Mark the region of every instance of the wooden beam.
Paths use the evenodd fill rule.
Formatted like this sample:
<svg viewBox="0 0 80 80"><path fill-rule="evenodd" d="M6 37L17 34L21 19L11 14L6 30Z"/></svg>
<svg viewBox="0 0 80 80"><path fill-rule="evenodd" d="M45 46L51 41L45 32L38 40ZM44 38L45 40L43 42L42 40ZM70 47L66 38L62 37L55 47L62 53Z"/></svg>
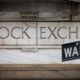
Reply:
<svg viewBox="0 0 80 80"><path fill-rule="evenodd" d="M80 64L0 64L0 70L21 70L24 71L22 70L29 71L80 71Z"/></svg>
<svg viewBox="0 0 80 80"><path fill-rule="evenodd" d="M8 80L14 79L12 80L20 79L18 80L22 79L20 80L29 79L27 80L32 79L39 80L37 79L46 80L44 79L49 80L56 80L56 79L58 80L73 79L71 80L75 79L76 79L76 80L80 78L79 73L80 75L80 65L78 64L79 65L73 64L53 64L55 65L49 64L40 64L42 65L38 64L40 65L36 64L32 65L34 64L29 65L31 64L0 64L0 80L6 79L5 80L7 79Z"/></svg>

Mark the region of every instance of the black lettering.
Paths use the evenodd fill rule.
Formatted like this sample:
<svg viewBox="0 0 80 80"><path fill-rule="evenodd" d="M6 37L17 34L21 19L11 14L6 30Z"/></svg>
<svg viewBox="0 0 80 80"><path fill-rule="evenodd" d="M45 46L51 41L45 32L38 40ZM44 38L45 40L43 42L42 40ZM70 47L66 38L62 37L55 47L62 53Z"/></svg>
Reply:
<svg viewBox="0 0 80 80"><path fill-rule="evenodd" d="M14 30L19 29L20 31L20 27L14 27L11 31L11 36L15 39L20 39L20 35L19 37L14 36L13 33Z"/></svg>
<svg viewBox="0 0 80 80"><path fill-rule="evenodd" d="M52 31L50 27L48 27L49 31L51 32L48 38L49 40L52 35L53 35L56 40L57 38L54 32L56 30L56 26Z"/></svg>
<svg viewBox="0 0 80 80"><path fill-rule="evenodd" d="M28 26L24 31L24 27L22 27L22 40L24 38L24 34L29 38L27 39L31 39L32 38L28 35L27 31L29 28Z"/></svg>
<svg viewBox="0 0 80 80"><path fill-rule="evenodd" d="M1 36L0 37L2 39L7 39L5 38L9 37L9 30L5 27L0 27L0 30L5 29L7 32L5 37Z"/></svg>
<svg viewBox="0 0 80 80"><path fill-rule="evenodd" d="M78 28L77 26L75 31L71 31L71 28L73 27L69 27L69 39L71 39L71 34L74 34L72 33L76 34L76 38L78 38Z"/></svg>
<svg viewBox="0 0 80 80"><path fill-rule="evenodd" d="M40 27L40 39L45 39L47 38L42 35L45 34L45 31L44 32L43 29L45 30L45 28L47 27Z"/></svg>
<svg viewBox="0 0 80 80"><path fill-rule="evenodd" d="M68 37L66 36L61 36L59 32L61 31L59 30L66 29L66 27L60 27L57 32L57 35L62 39L66 39Z"/></svg>

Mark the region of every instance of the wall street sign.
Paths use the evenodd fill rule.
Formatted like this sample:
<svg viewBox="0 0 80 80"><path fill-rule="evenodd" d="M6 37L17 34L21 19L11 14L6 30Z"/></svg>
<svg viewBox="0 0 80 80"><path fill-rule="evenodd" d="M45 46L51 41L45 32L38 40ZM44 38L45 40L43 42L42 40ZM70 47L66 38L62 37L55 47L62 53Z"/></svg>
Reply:
<svg viewBox="0 0 80 80"><path fill-rule="evenodd" d="M76 59L80 58L80 42L71 42L73 43L63 44L62 47L62 61L67 61Z"/></svg>
<svg viewBox="0 0 80 80"><path fill-rule="evenodd" d="M39 47L44 46L46 47L47 46L52 48L54 46L61 46L61 44L75 41L79 41L80 39L80 35L79 37L80 31L80 23L78 22L0 22L0 48L10 48L12 45L15 49L15 47L17 48L21 48L26 46L30 47L35 46Z"/></svg>

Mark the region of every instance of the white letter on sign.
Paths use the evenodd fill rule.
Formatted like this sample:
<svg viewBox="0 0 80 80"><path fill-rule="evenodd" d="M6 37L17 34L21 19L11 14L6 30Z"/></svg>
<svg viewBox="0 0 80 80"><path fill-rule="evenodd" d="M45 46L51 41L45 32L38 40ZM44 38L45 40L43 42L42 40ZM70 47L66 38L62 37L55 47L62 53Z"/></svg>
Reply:
<svg viewBox="0 0 80 80"><path fill-rule="evenodd" d="M69 48L65 49L64 50L66 59L68 57L71 57L72 47Z"/></svg>
<svg viewBox="0 0 80 80"><path fill-rule="evenodd" d="M77 55L78 56L79 55L77 49L77 47L74 47L72 56Z"/></svg>

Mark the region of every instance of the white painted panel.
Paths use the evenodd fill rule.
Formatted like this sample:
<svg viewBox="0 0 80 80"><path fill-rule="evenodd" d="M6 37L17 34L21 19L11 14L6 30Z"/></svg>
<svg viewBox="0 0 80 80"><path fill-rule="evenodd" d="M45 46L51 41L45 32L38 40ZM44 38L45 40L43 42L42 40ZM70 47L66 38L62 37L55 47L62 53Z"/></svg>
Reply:
<svg viewBox="0 0 80 80"><path fill-rule="evenodd" d="M38 25L38 44L41 45L54 45L52 46L56 45L60 45L64 43L70 43L68 42L79 41L80 39L80 35L79 37L80 31L80 23L78 22L39 22ZM51 33L52 31L52 35Z"/></svg>
<svg viewBox="0 0 80 80"><path fill-rule="evenodd" d="M24 46L24 45L36 45L36 22L22 22L22 25L20 25L24 27L24 31L26 29L26 27L29 27L28 30L26 31L29 37L30 37L30 39L25 34L23 35L23 39L18 39L18 45L23 45ZM21 32L21 33L23 33ZM22 34L21 35L22 35Z"/></svg>
<svg viewBox="0 0 80 80"><path fill-rule="evenodd" d="M67 39L64 39L64 43L70 43L70 42L80 41L80 23L79 22L71 22L71 23L69 22L68 23L65 23L65 25L67 27L68 30L64 33L65 34L65 33L69 35L67 35L68 37ZM70 38L69 38L70 35ZM69 30L69 29L71 29ZM69 32L70 31L70 32Z"/></svg>
<svg viewBox="0 0 80 80"><path fill-rule="evenodd" d="M36 23L35 22L27 23L29 22L24 23L26 22L0 22L0 41L3 41L1 42L3 43L0 42L0 45L4 44L2 45L17 45L15 46L20 45L35 45L36 43ZM18 39L13 38L13 36L17 38L20 38ZM30 40L28 37L29 35L31 38ZM26 36L27 33L28 36ZM26 28L29 27L28 29ZM1 39L4 38L6 39ZM9 37L8 35L9 33ZM22 33L23 32L25 33Z"/></svg>
<svg viewBox="0 0 80 80"><path fill-rule="evenodd" d="M29 22L31 23L27 22L0 22L0 27L4 27L3 26L9 29L10 32L11 30L14 26L17 26L21 28L22 27L26 28L26 27L30 26L30 29L28 29L28 32L32 39L30 40L29 41L26 37L25 39L26 35L23 40L19 39L14 39L10 36L6 39L0 39L0 46L1 44L0 48L3 45L7 45L3 47L5 48L7 47L11 48L9 47L16 48L24 48L25 50L31 47L34 49L36 49L36 51L32 52L21 52L21 50L11 49L13 50L9 49L10 50L6 49L0 49L0 64L78 64L80 63L80 59L68 61L66 62L62 62L62 57L61 46L57 48L61 48L57 50L55 45L61 45L61 44L75 41L79 41L80 39L80 23L78 22L38 22L36 26L36 22ZM45 29L43 29L42 34L45 38L45 36L48 37L49 37L50 33L51 33L49 29L49 27L52 31L55 27L57 27L54 33L56 35L57 39L55 39L54 35L51 35L50 39L41 39L40 36L41 34L40 27L45 27ZM19 36L21 33L21 29L19 30L15 30L15 36ZM5 36L6 34L6 30L0 30L0 35L1 35ZM59 35L62 37L66 37L65 36L68 38L64 39L60 38ZM37 40L38 40L38 44L36 45L34 44L36 44ZM9 45L16 45L14 46L7 46ZM29 46L28 45L35 45L36 46ZM46 47L46 49L43 49L43 47ZM62 28L62 29L59 28L63 27ZM24 46L25 45L27 45L28 46L26 46ZM57 30L60 29L59 31ZM50 49L53 48L55 49ZM45 34L44 32L45 30ZM22 45L23 45L22 47L21 45ZM38 48L40 49L37 49Z"/></svg>
<svg viewBox="0 0 80 80"><path fill-rule="evenodd" d="M39 52L22 52L19 50L0 50L0 64L80 64L80 59L73 60L64 62L62 62L62 54L61 49L43 49L41 50L41 49L37 51Z"/></svg>
<svg viewBox="0 0 80 80"><path fill-rule="evenodd" d="M58 28L63 27L64 26L64 23L59 23L57 22L57 23L56 22L54 23L53 22L41 22L41 23L38 23L38 43L39 45L57 45L63 43L63 39L58 38L57 31L58 31ZM51 31L53 31L53 34L51 34ZM61 32L61 34L63 35L62 33L63 33L64 31ZM42 28L42 30L40 30ZM50 30L52 30L50 31ZM43 35L41 36L41 35ZM44 28L43 27L44 27ZM54 31L53 30L54 30ZM54 35L53 35L54 34ZM51 35L51 36L50 36Z"/></svg>
<svg viewBox="0 0 80 80"><path fill-rule="evenodd" d="M80 23L78 22L0 22L0 41L0 45L3 46L3 45L8 47L8 45L14 45L18 47L19 48L21 47L22 49L22 46L31 46L33 45L38 47L41 46L54 46L58 45L56 46L60 45L59 46L64 43L74 42L75 41L79 41L80 39L80 35L79 37L80 31ZM9 31L9 36L7 37L7 36L8 34L8 29ZM1 39L2 36L3 38L6 37L5 39ZM15 37L18 39L13 38ZM12 36L11 34L12 32Z"/></svg>

